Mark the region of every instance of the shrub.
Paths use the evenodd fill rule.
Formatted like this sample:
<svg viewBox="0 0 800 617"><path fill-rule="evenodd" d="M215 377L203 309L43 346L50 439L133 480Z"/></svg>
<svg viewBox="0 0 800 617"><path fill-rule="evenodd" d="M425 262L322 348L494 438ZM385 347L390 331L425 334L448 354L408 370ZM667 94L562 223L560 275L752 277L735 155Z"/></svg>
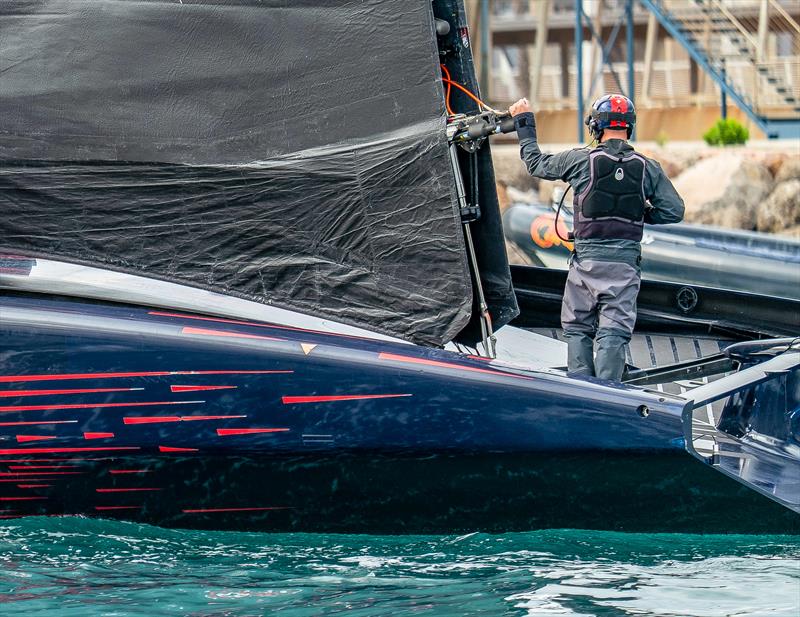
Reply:
<svg viewBox="0 0 800 617"><path fill-rule="evenodd" d="M738 121L734 119L720 119L703 135L703 139L710 145L722 145L745 144L749 137L749 132L747 128Z"/></svg>
<svg viewBox="0 0 800 617"><path fill-rule="evenodd" d="M655 141L658 146L663 147L668 143L669 137L667 133L663 129L656 135Z"/></svg>

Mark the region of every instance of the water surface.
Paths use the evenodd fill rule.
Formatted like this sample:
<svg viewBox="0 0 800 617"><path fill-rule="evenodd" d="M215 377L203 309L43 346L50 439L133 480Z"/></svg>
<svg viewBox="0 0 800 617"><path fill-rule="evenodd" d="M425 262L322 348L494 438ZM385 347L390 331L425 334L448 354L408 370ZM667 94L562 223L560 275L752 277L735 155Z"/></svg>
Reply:
<svg viewBox="0 0 800 617"><path fill-rule="evenodd" d="M30 617L141 616L244 617L276 614L291 617L326 615L376 616L391 615L453 616L460 615L557 616L573 615L738 616L760 615L796 617L800 614L800 539L787 536L743 536L659 534L625 534L593 531L553 530L499 535L473 534L462 536L390 536L244 533L171 530L123 522L66 517L13 519L0 523L0 614Z"/></svg>

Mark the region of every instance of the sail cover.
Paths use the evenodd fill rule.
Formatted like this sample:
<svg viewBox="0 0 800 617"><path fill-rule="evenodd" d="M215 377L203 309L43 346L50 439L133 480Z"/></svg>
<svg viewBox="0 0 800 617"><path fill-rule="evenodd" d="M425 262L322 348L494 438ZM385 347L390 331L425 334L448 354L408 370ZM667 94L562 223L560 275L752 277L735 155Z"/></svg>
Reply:
<svg viewBox="0 0 800 617"><path fill-rule="evenodd" d="M0 251L89 264L190 285L327 317L429 345L452 340L470 319L472 294L445 135L445 121L431 0L6 0L0 4Z"/></svg>

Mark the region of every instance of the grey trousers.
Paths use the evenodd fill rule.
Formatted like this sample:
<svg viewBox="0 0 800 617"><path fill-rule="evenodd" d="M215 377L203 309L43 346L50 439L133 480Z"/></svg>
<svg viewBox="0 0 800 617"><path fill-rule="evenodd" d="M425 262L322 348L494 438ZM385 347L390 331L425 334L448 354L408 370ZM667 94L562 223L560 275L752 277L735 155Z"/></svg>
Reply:
<svg viewBox="0 0 800 617"><path fill-rule="evenodd" d="M561 323L568 346L568 373L593 376L603 379L620 381L625 367L625 348L632 335L636 318L636 303L641 281L639 269L626 263L617 262L575 259L570 266L561 311ZM594 348L596 342L596 354Z"/></svg>

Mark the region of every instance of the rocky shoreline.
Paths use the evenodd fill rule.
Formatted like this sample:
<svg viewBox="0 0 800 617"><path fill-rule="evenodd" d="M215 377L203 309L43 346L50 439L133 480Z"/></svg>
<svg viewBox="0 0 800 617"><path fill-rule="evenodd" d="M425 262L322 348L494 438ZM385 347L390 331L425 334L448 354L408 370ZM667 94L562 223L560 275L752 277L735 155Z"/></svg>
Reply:
<svg viewBox="0 0 800 617"><path fill-rule="evenodd" d="M660 145L651 142L637 143L636 150L659 162L686 203L686 221L729 228L774 233L800 239L800 142L763 142L731 147L710 147L701 142ZM551 200L554 187L564 183L537 180L528 176L518 154L518 146L511 144L494 145L492 150L501 205L503 209L522 194L545 203ZM542 145L543 150L552 152L574 147L570 145Z"/></svg>

